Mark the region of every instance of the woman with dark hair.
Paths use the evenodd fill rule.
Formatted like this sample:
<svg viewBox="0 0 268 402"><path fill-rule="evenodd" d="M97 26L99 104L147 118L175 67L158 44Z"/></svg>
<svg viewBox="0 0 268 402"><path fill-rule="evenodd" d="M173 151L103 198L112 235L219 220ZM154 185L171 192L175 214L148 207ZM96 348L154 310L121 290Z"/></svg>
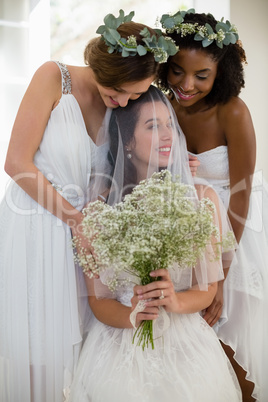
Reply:
<svg viewBox="0 0 268 402"><path fill-rule="evenodd" d="M141 401L156 402L161 401L214 402L241 401L241 393L237 379L214 331L205 321L199 312L211 303L217 288L217 281L223 277L221 258L214 259L212 248L197 263L190 266L181 266L177 260L165 268L161 265L163 261L158 254L157 260L162 262L149 273L153 279L149 284L142 286L137 273L129 264L118 278L118 286L111 292L109 285L109 272L118 271L119 261L107 261L106 269L101 270L99 278L86 277L90 305L92 312L88 335L82 350L70 394L70 402L103 401L132 402ZM184 202L191 200L198 206L198 202L188 161L188 154L184 137L179 127L172 107L163 93L152 85L136 102L130 101L126 107L113 110L108 130L110 141L109 153L111 186L105 194L105 201L111 206L122 205L135 191L142 180L150 179L155 172L168 171L174 179L178 174L182 183L187 185L188 191L185 195ZM117 229L123 233L122 241L127 238L127 251L133 246L137 253L144 254L142 248L137 248L133 233L144 233L140 238L148 256L148 250L143 241L147 238L156 239L152 226L161 226L161 220L156 225L156 214L164 217L162 223L165 232L171 233L174 226L180 228L181 222L174 213L161 215L160 210L167 211L172 195L169 191L161 202L155 190L156 183L147 186L152 189L151 208L146 208L145 216L151 215L151 224L144 229L144 218L137 223L137 217L140 209L135 202L129 212L134 218L127 231L126 226L129 222L125 220ZM143 322L153 321L153 348L150 342L145 348L134 338L137 327ZM219 212L214 190L208 188L206 194L215 204L215 219ZM101 220L102 232L108 226L113 216L111 207L106 215L106 224ZM231 228L223 217L218 228L222 233ZM164 255L168 254L168 246L161 235L159 241L164 247L158 246ZM181 251L181 246L171 234L169 245ZM97 198L99 189L103 187L100 182L92 192L93 197ZM140 191L138 197L146 201L148 194ZM117 242L114 247L123 249L123 258L125 258L125 247ZM96 181L105 181L106 176L97 175ZM102 265L103 247L97 261ZM144 259L140 260L139 267L145 265ZM208 240L209 247L213 242L212 238ZM85 217L92 213L86 210ZM157 181L164 181L164 172L163 176ZM173 199L178 201L177 192ZM93 212L96 204L92 204ZM203 230L198 233L203 236Z"/></svg>
<svg viewBox="0 0 268 402"><path fill-rule="evenodd" d="M35 73L23 98L13 128L4 169L13 179L0 206L0 391L0 400L7 402L61 402L67 395L81 347L84 334L84 322L83 311L87 306L87 299L82 303L79 297L79 284L83 285L83 275L75 266L71 244L72 236L80 237L83 247L89 252L90 246L84 239L79 227L83 217L81 210L88 200L89 183L96 161L105 156L104 147L98 147L98 134L107 110L125 106L130 99L134 100L147 91L156 74L160 62L166 59L170 53L154 30L142 24L132 22L133 12L126 16L122 10L117 18L110 14L105 17L105 24L98 28L99 35L85 49L85 66L67 66L59 62L50 61L41 66Z"/></svg>
<svg viewBox="0 0 268 402"><path fill-rule="evenodd" d="M226 279L219 284L217 293L212 303L206 310L204 317L214 327L238 373L245 401L252 401L251 393L257 400L263 402L267 400L268 386L266 379L268 356L268 348L266 339L268 331L267 313L268 307L268 267L267 235L268 221L263 206L267 199L267 192L254 173L256 156L256 142L254 129L250 113L246 105L238 95L244 86L244 67L246 56L236 29L229 21L218 21L210 14L199 14L190 9L188 12L178 12L172 16L164 14L160 20L166 33L179 47L178 53L161 66L158 79L158 86L167 92L186 138L188 151L198 159L197 177L205 178L216 190L225 204L239 247Z"/></svg>

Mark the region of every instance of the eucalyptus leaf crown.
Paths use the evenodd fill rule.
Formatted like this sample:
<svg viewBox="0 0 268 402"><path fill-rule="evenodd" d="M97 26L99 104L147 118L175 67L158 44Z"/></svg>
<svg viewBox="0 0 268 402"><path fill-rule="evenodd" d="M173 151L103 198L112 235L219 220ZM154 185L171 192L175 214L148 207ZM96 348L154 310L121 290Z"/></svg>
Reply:
<svg viewBox="0 0 268 402"><path fill-rule="evenodd" d="M178 11L175 15L163 14L160 20L162 27L165 31L166 34L171 33L175 31L183 37L187 35L195 34L194 40L198 41L202 41L202 46L207 47L215 41L219 48L223 48L223 45L235 44L239 38L237 28L233 25L227 20L224 23L222 17L221 21L217 21L214 31L210 24L200 25L197 23L190 23L184 22L184 18L186 14L194 14L196 9L190 9L187 11Z"/></svg>
<svg viewBox="0 0 268 402"><path fill-rule="evenodd" d="M137 44L137 38L133 35L129 36L127 39L122 37L116 29L125 22L130 22L135 14L133 10L130 14L125 16L124 11L120 9L118 18L111 14L106 15L104 19L104 25L102 25L97 29L96 33L101 34L103 39L108 47L108 53L118 52L122 53L122 57L134 56L137 55L142 56L149 52L153 53L156 62L162 63L167 61L168 57L177 54L178 48L175 43L171 38L163 36L161 30L154 30L157 34L152 36L146 26L140 33L144 44Z"/></svg>

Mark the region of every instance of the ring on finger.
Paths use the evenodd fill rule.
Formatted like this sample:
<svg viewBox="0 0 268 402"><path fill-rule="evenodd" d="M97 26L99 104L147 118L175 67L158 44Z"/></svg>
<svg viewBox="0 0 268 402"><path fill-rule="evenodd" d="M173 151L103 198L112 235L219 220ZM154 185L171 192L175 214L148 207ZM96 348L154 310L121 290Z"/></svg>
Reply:
<svg viewBox="0 0 268 402"><path fill-rule="evenodd" d="M161 290L161 296L159 296L160 301L161 300L165 298L164 293L163 295L163 290Z"/></svg>

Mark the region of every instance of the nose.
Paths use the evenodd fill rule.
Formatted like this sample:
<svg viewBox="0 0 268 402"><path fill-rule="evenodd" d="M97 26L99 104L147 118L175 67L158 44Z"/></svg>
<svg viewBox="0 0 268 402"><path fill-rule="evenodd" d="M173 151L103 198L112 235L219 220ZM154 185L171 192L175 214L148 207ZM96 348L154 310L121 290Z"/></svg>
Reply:
<svg viewBox="0 0 268 402"><path fill-rule="evenodd" d="M172 127L170 126L164 126L162 130L160 130L159 134L159 139L164 142L172 141L173 135Z"/></svg>
<svg viewBox="0 0 268 402"><path fill-rule="evenodd" d="M119 102L120 107L124 107L127 106L129 100L131 95L129 94L120 94L117 99L118 104Z"/></svg>
<svg viewBox="0 0 268 402"><path fill-rule="evenodd" d="M194 81L193 77L187 76L186 76L180 81L179 85L184 92L188 92L194 89Z"/></svg>

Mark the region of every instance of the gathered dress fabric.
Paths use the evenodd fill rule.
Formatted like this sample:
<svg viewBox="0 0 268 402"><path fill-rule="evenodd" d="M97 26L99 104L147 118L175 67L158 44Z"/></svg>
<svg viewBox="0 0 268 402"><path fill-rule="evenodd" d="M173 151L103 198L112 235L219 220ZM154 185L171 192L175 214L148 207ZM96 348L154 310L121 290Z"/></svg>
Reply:
<svg viewBox="0 0 268 402"><path fill-rule="evenodd" d="M240 388L237 379L214 331L203 319L199 313L189 314L182 314L168 313L161 307L159 311L159 316L153 325L154 349L150 346L143 348L133 338L136 329L123 329L111 327L102 323L92 316L89 332L82 351L74 380L71 389L69 402L138 402L160 402L164 401L175 402L181 401L194 402L234 402L242 400ZM169 271L176 291L183 290L191 270L172 267ZM123 304L130 307L133 294L133 286L130 282L128 286L116 292L115 298Z"/></svg>
<svg viewBox="0 0 268 402"><path fill-rule="evenodd" d="M260 171L254 174L248 214L243 234L236 252L236 257L231 265L224 287L224 304L222 316L218 324L214 328L219 338L233 349L235 359L247 372L247 378L255 384L253 395L258 402L268 402L268 383L267 379L268 367L268 264L268 218L267 214L268 196L267 184ZM207 180L218 193L224 204L228 208L230 194L229 177L228 150L227 146L221 146L196 155L201 162L196 175ZM233 191L240 191L245 183L239 183Z"/></svg>
<svg viewBox="0 0 268 402"><path fill-rule="evenodd" d="M83 300L77 296L83 294L83 276L79 267L75 265L74 260L70 227L43 208L18 186L14 180L9 185L0 206L0 402L62 402L65 398L71 383L83 340L84 317L90 314L86 296ZM76 209L81 210L86 203L90 176L99 150L88 135L79 105L72 93L70 75L65 65L58 63L62 76L62 96L59 103L51 113L42 141L33 161L37 167L63 197L69 201Z"/></svg>

